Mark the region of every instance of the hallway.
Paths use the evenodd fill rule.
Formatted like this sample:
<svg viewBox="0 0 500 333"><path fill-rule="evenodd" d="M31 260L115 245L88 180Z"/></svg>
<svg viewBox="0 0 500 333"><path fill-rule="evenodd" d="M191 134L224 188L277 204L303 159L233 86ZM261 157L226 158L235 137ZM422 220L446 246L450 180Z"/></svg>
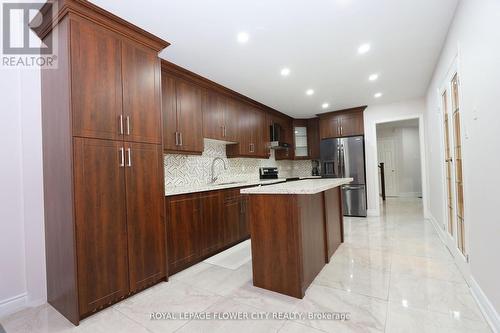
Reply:
<svg viewBox="0 0 500 333"><path fill-rule="evenodd" d="M245 254L243 245L227 251L231 264L240 263L233 267L217 264L218 260L203 262L171 277L169 282L160 284L109 308L81 322L80 327L74 327L48 305L22 311L3 320L2 324L8 333L31 332L235 332L367 332L490 332L465 282L431 224L423 219L421 199L390 199L386 201L382 216L378 218L345 218L346 240L309 288L304 299L300 300L253 287L251 263L243 259L249 255L249 245ZM296 319L286 320L281 318L247 321L213 320L150 320L150 312L166 312L179 313L189 311L210 312L275 313L307 313L348 312L351 319L346 321Z"/></svg>

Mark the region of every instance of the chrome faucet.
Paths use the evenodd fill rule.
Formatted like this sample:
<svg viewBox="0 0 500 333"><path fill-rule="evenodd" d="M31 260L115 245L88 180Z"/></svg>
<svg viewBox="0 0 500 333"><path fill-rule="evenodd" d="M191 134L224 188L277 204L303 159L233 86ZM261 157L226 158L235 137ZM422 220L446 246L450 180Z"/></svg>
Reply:
<svg viewBox="0 0 500 333"><path fill-rule="evenodd" d="M214 176L214 171L215 163L217 160L221 160L223 162L224 170L227 170L227 166L225 160L220 157L217 157L213 159L211 167L211 178L210 183L214 183L217 181L218 177L219 176Z"/></svg>

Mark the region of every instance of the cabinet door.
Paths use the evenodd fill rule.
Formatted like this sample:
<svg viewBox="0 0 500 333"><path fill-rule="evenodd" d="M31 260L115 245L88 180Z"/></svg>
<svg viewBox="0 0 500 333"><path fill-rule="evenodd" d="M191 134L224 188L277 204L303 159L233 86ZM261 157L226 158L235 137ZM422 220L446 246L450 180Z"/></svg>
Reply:
<svg viewBox="0 0 500 333"><path fill-rule="evenodd" d="M239 190L230 190L226 191L224 203L224 245L228 245L233 243L239 240L240 236L240 229L239 231L240 223L241 211L239 194Z"/></svg>
<svg viewBox="0 0 500 333"><path fill-rule="evenodd" d="M175 78L164 73L162 73L162 107L163 129L163 145L165 150L169 150L173 151L178 149L177 144L177 125L176 86L176 82Z"/></svg>
<svg viewBox="0 0 500 333"><path fill-rule="evenodd" d="M200 207L197 193L196 194L182 195L167 198L166 208L167 224L167 243L168 271L169 275L173 274L191 263L196 261L199 257L199 236Z"/></svg>
<svg viewBox="0 0 500 333"><path fill-rule="evenodd" d="M225 98L221 95L213 91L208 90L204 92L203 97L203 137L206 138L218 140L225 140L224 115L226 107Z"/></svg>
<svg viewBox="0 0 500 333"><path fill-rule="evenodd" d="M266 158L269 157L270 153L268 144L270 140L269 135L269 130L267 126L266 119L266 115L262 110L255 109L253 115L254 121L254 125L252 138L252 142L254 145L254 156Z"/></svg>
<svg viewBox="0 0 500 333"><path fill-rule="evenodd" d="M123 146L122 142L102 140L74 138L74 192L76 232L79 305L80 315L85 315L102 306L120 299L129 293L129 282L127 242L126 208Z"/></svg>
<svg viewBox="0 0 500 333"><path fill-rule="evenodd" d="M105 139L122 139L122 87L121 64L121 51L120 41L117 36L103 29L92 23L82 20L71 20L71 97L73 121L73 134L76 136Z"/></svg>
<svg viewBox="0 0 500 333"><path fill-rule="evenodd" d="M222 192L214 191L205 193L200 196L201 217L200 228L200 251L202 256L213 253L223 246L223 197Z"/></svg>
<svg viewBox="0 0 500 333"><path fill-rule="evenodd" d="M224 98L225 103L224 114L224 123L225 131L224 140L232 142L238 142L239 135L238 118L240 114L239 112L241 108L239 103L232 99L228 98Z"/></svg>
<svg viewBox="0 0 500 333"><path fill-rule="evenodd" d="M241 240L250 237L249 215L248 212L248 195L240 195L240 209L239 230L239 237Z"/></svg>
<svg viewBox="0 0 500 333"><path fill-rule="evenodd" d="M161 144L161 74L159 58L156 52L150 49L131 42L122 42L122 49L123 100L123 109L125 133L125 140L139 142Z"/></svg>
<svg viewBox="0 0 500 333"><path fill-rule="evenodd" d="M341 137L340 128L340 116L334 116L330 115L328 116L324 116L320 118L320 139L331 138Z"/></svg>
<svg viewBox="0 0 500 333"><path fill-rule="evenodd" d="M202 93L201 88L187 81L180 79L176 79L177 115L179 137L178 150L193 152L203 152L203 133L202 123L203 119L202 108Z"/></svg>
<svg viewBox="0 0 500 333"><path fill-rule="evenodd" d="M125 143L125 176L126 182L128 246L129 259L130 287L131 291L137 291L165 277L165 230L164 213L163 156L161 145L134 143Z"/></svg>
<svg viewBox="0 0 500 333"><path fill-rule="evenodd" d="M363 112L356 112L358 113L346 114L341 116L341 136L345 137L346 136L350 136L363 135L364 131Z"/></svg>
<svg viewBox="0 0 500 333"><path fill-rule="evenodd" d="M319 124L319 118L312 118L314 119L310 119L307 121L308 133L308 137L309 155L310 159L319 159L320 157L320 147Z"/></svg>

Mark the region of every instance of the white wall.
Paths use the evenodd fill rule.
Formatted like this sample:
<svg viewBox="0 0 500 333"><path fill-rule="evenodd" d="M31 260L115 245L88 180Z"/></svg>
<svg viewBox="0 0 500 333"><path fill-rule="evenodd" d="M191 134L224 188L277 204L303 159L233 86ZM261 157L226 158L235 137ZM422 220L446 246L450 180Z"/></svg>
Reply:
<svg viewBox="0 0 500 333"><path fill-rule="evenodd" d="M0 74L1 107L0 120L2 126L1 137L4 157L0 166L0 317L27 305L37 305L46 301L45 255L44 242L43 219L42 157L41 140L40 74L39 70L7 70L1 69Z"/></svg>
<svg viewBox="0 0 500 333"><path fill-rule="evenodd" d="M418 119L409 124L406 122L397 122L385 123L377 126L377 142L381 139L391 139L395 144L395 165L397 181L397 195L401 197L417 197L422 195L421 165L420 158L420 143L418 123Z"/></svg>
<svg viewBox="0 0 500 333"><path fill-rule="evenodd" d="M442 121L440 115L438 89L458 53L462 100L461 111L465 138L463 145L466 239L466 248L470 257L470 275L487 297L496 311L497 327L500 331L500 321L498 317L500 310L500 262L497 257L500 252L500 220L498 216L500 179L498 172L500 164L500 137L498 133L500 126L499 94L500 82L500 0L461 0L427 94L427 110L425 116L427 139L427 156L429 175L429 212L439 224L444 225L444 187L442 140Z"/></svg>
<svg viewBox="0 0 500 333"><path fill-rule="evenodd" d="M379 203L380 201L378 187L378 162L377 149L376 124L407 119L419 118L419 127L423 129L423 123L422 118L426 107L424 98L402 102L370 106L364 111L365 145L367 182L368 212L369 215L379 215ZM421 129L420 143L423 147L423 133ZM422 190L424 197L426 192L425 182ZM425 167L422 170L422 176L425 180ZM426 206L424 200L424 210ZM423 155L421 159L423 164Z"/></svg>

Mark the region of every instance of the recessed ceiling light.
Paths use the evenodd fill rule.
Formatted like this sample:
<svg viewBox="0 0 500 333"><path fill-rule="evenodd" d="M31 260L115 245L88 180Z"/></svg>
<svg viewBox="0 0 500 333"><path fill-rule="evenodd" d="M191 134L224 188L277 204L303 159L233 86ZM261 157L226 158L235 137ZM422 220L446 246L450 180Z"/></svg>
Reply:
<svg viewBox="0 0 500 333"><path fill-rule="evenodd" d="M379 98L382 97L383 94L379 92L377 93L375 93L374 96L375 98Z"/></svg>
<svg viewBox="0 0 500 333"><path fill-rule="evenodd" d="M285 67L285 69L284 67L281 71L281 75L284 76L288 76L290 73L290 69Z"/></svg>
<svg viewBox="0 0 500 333"><path fill-rule="evenodd" d="M376 81L379 77L379 75L377 74L371 74L369 77L369 81Z"/></svg>
<svg viewBox="0 0 500 333"><path fill-rule="evenodd" d="M313 89L310 89L306 90L306 95L309 95L310 96L314 94L314 90Z"/></svg>
<svg viewBox="0 0 500 333"><path fill-rule="evenodd" d="M366 43L364 44L363 44L358 48L358 52L359 54L363 54L367 53L370 49L371 48L370 44Z"/></svg>
<svg viewBox="0 0 500 333"><path fill-rule="evenodd" d="M329 107L329 104L327 103L323 103L322 106L323 109L325 109Z"/></svg>
<svg viewBox="0 0 500 333"><path fill-rule="evenodd" d="M237 41L240 43L244 44L244 43L248 42L249 38L250 37L248 33L244 32L239 32L241 33L238 33L237 37Z"/></svg>

